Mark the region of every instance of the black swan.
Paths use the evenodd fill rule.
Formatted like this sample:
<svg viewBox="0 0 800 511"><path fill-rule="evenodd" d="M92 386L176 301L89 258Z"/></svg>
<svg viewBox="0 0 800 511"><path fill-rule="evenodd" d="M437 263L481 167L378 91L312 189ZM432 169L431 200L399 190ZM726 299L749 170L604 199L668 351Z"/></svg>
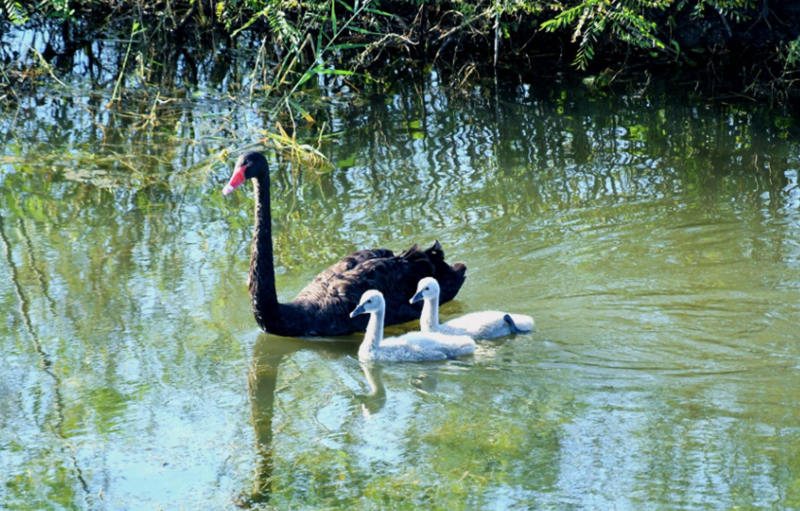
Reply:
<svg viewBox="0 0 800 511"><path fill-rule="evenodd" d="M390 325L409 321L420 316L421 304L410 304L409 299L414 295L419 279L430 276L437 278L441 288L440 298L443 303L454 298L464 281L466 266L462 263L448 264L438 241L424 251L415 246L397 255L386 249L370 249L354 252L320 273L289 303L278 303L275 285L271 226L269 170L266 159L261 153L254 151L240 155L229 182L222 190L226 196L247 180L254 179L255 207L255 222L250 264L249 285L252 307L256 321L263 331L284 336L323 336L340 335L366 329L367 317L350 318L349 314L358 304L363 293L372 288L382 292L386 301L385 325Z"/></svg>

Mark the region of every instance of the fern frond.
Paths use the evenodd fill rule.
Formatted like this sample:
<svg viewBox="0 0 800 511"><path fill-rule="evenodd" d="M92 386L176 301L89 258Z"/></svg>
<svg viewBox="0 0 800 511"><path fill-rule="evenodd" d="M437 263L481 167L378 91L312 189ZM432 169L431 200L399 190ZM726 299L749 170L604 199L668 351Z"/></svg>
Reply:
<svg viewBox="0 0 800 511"><path fill-rule="evenodd" d="M14 25L23 25L27 20L27 13L23 10L22 6L19 2L12 0L3 0L0 4L3 12Z"/></svg>

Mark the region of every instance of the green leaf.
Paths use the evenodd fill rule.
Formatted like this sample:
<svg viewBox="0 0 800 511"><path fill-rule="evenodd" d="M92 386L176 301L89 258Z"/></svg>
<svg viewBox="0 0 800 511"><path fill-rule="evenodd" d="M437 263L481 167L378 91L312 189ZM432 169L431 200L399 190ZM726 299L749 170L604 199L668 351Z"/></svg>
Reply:
<svg viewBox="0 0 800 511"><path fill-rule="evenodd" d="M343 43L335 45L329 47L329 50L335 51L359 48L363 48L369 45L365 43Z"/></svg>
<svg viewBox="0 0 800 511"><path fill-rule="evenodd" d="M389 17L393 16L392 15L391 13L384 11L371 7L365 9L365 11L371 13Z"/></svg>
<svg viewBox="0 0 800 511"><path fill-rule="evenodd" d="M348 11L350 12L354 12L354 11L353 7L352 7L342 0L336 0L340 5Z"/></svg>
<svg viewBox="0 0 800 511"><path fill-rule="evenodd" d="M296 87L298 88L314 76L317 75L320 68L319 66L312 68L305 72L302 77L298 81Z"/></svg>
<svg viewBox="0 0 800 511"><path fill-rule="evenodd" d="M361 28L352 26L353 27L349 27L349 29L355 32L360 33L367 35L383 35L379 33L374 31L370 31L366 29Z"/></svg>
<svg viewBox="0 0 800 511"><path fill-rule="evenodd" d="M336 75L353 76L357 74L356 72L346 70L338 69L317 68L316 74L327 75Z"/></svg>

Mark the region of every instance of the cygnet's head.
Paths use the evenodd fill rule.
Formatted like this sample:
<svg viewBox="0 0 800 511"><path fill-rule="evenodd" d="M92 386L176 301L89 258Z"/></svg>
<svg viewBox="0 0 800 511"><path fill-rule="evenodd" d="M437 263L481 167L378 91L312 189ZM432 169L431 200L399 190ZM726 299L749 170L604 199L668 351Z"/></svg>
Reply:
<svg viewBox="0 0 800 511"><path fill-rule="evenodd" d="M362 294L359 304L350 314L351 318L361 314L374 312L383 309L385 306L385 301L381 292L373 289L367 291Z"/></svg>
<svg viewBox="0 0 800 511"><path fill-rule="evenodd" d="M416 293L410 300L410 303L415 303L421 300L430 300L439 297L440 289L439 285L436 279L432 277L425 277L419 281Z"/></svg>

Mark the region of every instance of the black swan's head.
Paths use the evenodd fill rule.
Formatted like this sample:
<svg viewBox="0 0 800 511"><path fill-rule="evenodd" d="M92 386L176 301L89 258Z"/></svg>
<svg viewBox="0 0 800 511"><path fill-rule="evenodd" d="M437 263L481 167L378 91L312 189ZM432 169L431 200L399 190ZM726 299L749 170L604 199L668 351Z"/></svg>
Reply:
<svg viewBox="0 0 800 511"><path fill-rule="evenodd" d="M227 185L223 188L222 193L227 196L248 179L262 176L268 173L268 165L266 159L262 153L255 151L250 151L241 155L238 159L235 166L234 171Z"/></svg>

